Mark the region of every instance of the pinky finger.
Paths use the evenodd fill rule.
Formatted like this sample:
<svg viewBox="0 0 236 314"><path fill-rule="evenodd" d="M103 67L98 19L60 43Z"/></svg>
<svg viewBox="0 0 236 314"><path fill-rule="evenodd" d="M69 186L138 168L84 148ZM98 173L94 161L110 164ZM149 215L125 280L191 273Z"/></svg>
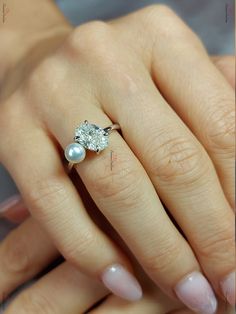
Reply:
<svg viewBox="0 0 236 314"><path fill-rule="evenodd" d="M95 304L106 296L108 292L100 282L81 273L73 266L66 262L65 262L45 276L34 285L26 290L16 298L6 311L6 314L13 314L42 313L43 308L43 313L52 314L63 314L67 313L74 314L83 313L91 308Z"/></svg>

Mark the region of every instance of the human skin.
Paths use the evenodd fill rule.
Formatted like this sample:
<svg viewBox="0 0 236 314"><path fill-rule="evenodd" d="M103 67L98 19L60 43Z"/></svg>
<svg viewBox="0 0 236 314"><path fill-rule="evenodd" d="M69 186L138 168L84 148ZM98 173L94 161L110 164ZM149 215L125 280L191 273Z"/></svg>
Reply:
<svg viewBox="0 0 236 314"><path fill-rule="evenodd" d="M72 140L74 127L85 119L103 126L109 125L112 121L120 123L123 137L115 131L111 136L110 149L114 151L117 159L112 173L107 165L110 155L109 149L96 156L90 154L76 169L97 206L118 232L151 278L171 297L178 297L190 307L212 313L216 304L214 295L206 279L201 273L201 268L217 294L224 299L229 275L234 273L234 219L233 208L234 120L234 95L232 88L211 62L200 40L170 9L164 6L153 6L110 23L94 22L72 29L61 16L53 25L38 33L36 40L30 37L26 65L22 68L22 62L11 61L15 66L14 77L11 66L5 69L1 95L0 122L0 159L12 175L31 213L45 228L60 251L68 261L91 275L98 277L114 292L127 299L136 299L142 295L139 290L134 297L132 288L138 285L134 278L126 278L130 291L123 291L110 275L112 265L122 265L129 270L129 262L119 248L90 220L81 198L64 169L59 152ZM180 234L165 212L158 195L166 205L189 242ZM228 302L234 303L234 291L231 285L227 290ZM200 288L204 293L200 296L196 296ZM191 301L197 297L198 305ZM2 33L9 34L9 28ZM16 138L15 129L19 130Z"/></svg>
<svg viewBox="0 0 236 314"><path fill-rule="evenodd" d="M42 314L42 310L48 314L66 314L64 313L77 314L87 312L89 308L94 308L88 313L95 314L108 314L112 313L139 314L189 314L194 313L187 309L182 303L169 298L163 294L160 290L146 275L133 259L135 271L142 286L144 294L142 299L136 302L128 302L110 294L98 280L89 277L83 274L73 266L66 261L61 263L49 272L45 274L32 285L21 292L10 304L7 308L5 314L15 314L38 313ZM45 232L33 218L29 218L11 233L0 246L1 265L8 265L7 269L4 268L5 272L1 273L1 281L5 283L6 294L12 292L18 286L40 272L54 259L59 257L59 253ZM93 204L93 217L102 229L106 231L116 242L120 243L120 239L99 214L94 202ZM219 306L217 314L233 314L233 310L224 302L219 302ZM16 210L14 206L8 210L14 212L11 217L15 216ZM83 197L90 203L89 196L84 194ZM21 211L27 212L25 208L21 205ZM122 245L128 255L130 252ZM98 301L103 301L94 307ZM75 185L80 185L77 181Z"/></svg>

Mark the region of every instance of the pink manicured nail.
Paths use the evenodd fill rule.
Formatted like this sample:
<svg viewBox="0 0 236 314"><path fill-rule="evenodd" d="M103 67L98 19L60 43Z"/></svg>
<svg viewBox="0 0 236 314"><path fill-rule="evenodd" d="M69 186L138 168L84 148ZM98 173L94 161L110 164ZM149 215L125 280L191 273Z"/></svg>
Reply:
<svg viewBox="0 0 236 314"><path fill-rule="evenodd" d="M20 195L15 195L9 198L5 201L1 203L0 204L0 214L4 214L5 213L14 206L19 205L17 204L22 202L22 199Z"/></svg>
<svg viewBox="0 0 236 314"><path fill-rule="evenodd" d="M193 272L179 282L175 288L175 291L180 300L188 307L192 310L198 313L205 314L212 314L216 312L217 308L217 301L213 291L210 285L205 277L199 272Z"/></svg>
<svg viewBox="0 0 236 314"><path fill-rule="evenodd" d="M229 303L230 305L234 306L235 304L235 271L227 276L226 277L221 283L222 291L225 297Z"/></svg>
<svg viewBox="0 0 236 314"><path fill-rule="evenodd" d="M142 298L142 289L140 285L133 275L126 270L123 266L119 264L116 264L111 266L105 270L102 276L102 280L105 286L116 295L122 298L130 301L134 301L138 300Z"/></svg>

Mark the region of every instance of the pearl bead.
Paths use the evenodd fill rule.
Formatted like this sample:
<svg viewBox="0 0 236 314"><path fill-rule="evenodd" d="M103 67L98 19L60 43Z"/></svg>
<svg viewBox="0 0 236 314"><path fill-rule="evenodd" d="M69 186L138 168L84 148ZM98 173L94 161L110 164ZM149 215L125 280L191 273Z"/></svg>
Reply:
<svg viewBox="0 0 236 314"><path fill-rule="evenodd" d="M65 158L70 162L74 164L81 162L85 159L86 153L85 148L81 145L78 143L72 143L67 146L65 150Z"/></svg>

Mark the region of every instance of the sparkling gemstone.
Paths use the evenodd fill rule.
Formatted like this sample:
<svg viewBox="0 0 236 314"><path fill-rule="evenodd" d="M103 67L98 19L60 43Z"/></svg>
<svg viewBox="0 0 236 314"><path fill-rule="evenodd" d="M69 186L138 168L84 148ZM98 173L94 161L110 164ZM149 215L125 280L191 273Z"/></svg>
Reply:
<svg viewBox="0 0 236 314"><path fill-rule="evenodd" d="M87 149L94 151L100 151L104 149L108 146L108 141L109 137L107 133L101 128L96 125L88 123L89 122L85 121L75 130L75 141L79 143Z"/></svg>

